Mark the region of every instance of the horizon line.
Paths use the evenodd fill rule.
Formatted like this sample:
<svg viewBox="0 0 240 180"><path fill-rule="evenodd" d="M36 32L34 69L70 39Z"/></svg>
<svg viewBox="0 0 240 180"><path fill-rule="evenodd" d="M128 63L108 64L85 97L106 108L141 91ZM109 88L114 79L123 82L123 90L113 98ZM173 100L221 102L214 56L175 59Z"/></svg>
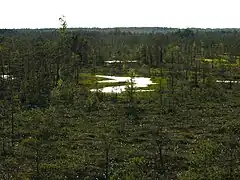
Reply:
<svg viewBox="0 0 240 180"><path fill-rule="evenodd" d="M234 28L228 27L221 27L213 28L209 27L205 28L199 27L185 27L187 28L179 27L172 27L156 26L117 26L115 27L67 27L67 29L117 29L138 28L156 28L174 29L183 29L181 30L188 29L219 29L240 29L240 26L239 28L233 27ZM27 28L22 27L24 28L0 28L0 30L29 30L33 30L50 29L58 29L61 27L47 27L33 28L25 27Z"/></svg>

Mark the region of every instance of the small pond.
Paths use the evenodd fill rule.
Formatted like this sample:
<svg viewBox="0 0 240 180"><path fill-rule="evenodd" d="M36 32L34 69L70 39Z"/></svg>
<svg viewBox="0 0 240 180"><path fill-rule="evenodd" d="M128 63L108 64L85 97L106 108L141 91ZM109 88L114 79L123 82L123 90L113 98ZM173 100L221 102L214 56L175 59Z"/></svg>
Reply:
<svg viewBox="0 0 240 180"><path fill-rule="evenodd" d="M104 61L109 64L116 63L121 63L122 62L123 64L124 61L116 60L113 60L109 61ZM130 63L136 63L138 61L134 60L130 61L131 60L128 60L125 62Z"/></svg>
<svg viewBox="0 0 240 180"><path fill-rule="evenodd" d="M229 82L234 83L240 83L240 81L236 81L224 80L216 80L217 83L231 83Z"/></svg>
<svg viewBox="0 0 240 180"><path fill-rule="evenodd" d="M9 79L16 79L11 75L0 75L0 78L2 78L6 80Z"/></svg>
<svg viewBox="0 0 240 180"><path fill-rule="evenodd" d="M96 77L98 77L109 79L107 80L98 81L98 83L111 83L130 82L131 77L124 77L112 76L96 75ZM135 89L136 88L145 88L149 86L150 85L155 84L157 83L153 83L150 78L142 77L134 77L133 80ZM121 86L111 86L98 89L102 92L107 93L120 93L126 91L127 85L123 85ZM141 92L145 91L154 91L152 90L143 90L139 89L135 91L139 91ZM91 89L92 92L97 91L97 89Z"/></svg>

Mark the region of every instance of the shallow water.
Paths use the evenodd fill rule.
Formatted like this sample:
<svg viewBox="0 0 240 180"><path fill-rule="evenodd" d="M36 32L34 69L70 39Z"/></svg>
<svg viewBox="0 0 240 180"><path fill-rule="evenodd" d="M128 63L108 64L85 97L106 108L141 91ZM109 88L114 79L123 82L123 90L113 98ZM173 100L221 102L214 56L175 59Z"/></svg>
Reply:
<svg viewBox="0 0 240 180"><path fill-rule="evenodd" d="M10 78L15 79L12 75L11 75L0 75L0 77L7 80L8 79L12 79Z"/></svg>
<svg viewBox="0 0 240 180"><path fill-rule="evenodd" d="M240 83L240 81L236 81L224 80L216 80L217 83L231 83L229 82L234 83Z"/></svg>
<svg viewBox="0 0 240 180"><path fill-rule="evenodd" d="M156 84L157 83L153 83L150 78L142 77L134 77L133 79L134 85L132 85L136 88L145 88L152 84ZM110 80L106 80L98 81L98 83L112 83L125 82L129 82L131 78L129 77L124 77L112 76L96 75L96 77L100 77L105 78ZM101 88L98 90L105 93L120 93L126 91L127 85L123 85L121 86L113 86ZM146 91L153 91L151 90L135 90L139 92ZM97 91L97 89L92 89L91 92Z"/></svg>
<svg viewBox="0 0 240 180"><path fill-rule="evenodd" d="M115 60L110 60L112 61L105 61L105 62L110 64L113 63L120 63L125 61ZM128 63L136 63L138 61L134 60L132 61L126 61Z"/></svg>

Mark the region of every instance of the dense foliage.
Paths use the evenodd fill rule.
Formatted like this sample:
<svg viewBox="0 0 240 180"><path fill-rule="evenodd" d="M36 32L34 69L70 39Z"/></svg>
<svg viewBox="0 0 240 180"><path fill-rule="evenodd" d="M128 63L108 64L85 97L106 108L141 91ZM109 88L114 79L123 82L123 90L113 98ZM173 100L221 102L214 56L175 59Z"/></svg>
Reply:
<svg viewBox="0 0 240 180"><path fill-rule="evenodd" d="M0 165L0 179L12 180L41 179L105 179L109 180L122 179L130 180L165 179L240 179L239 137L240 113L240 32L233 30L212 30L152 28L133 28L129 30L125 28L106 30L68 29L63 16L60 20L61 25L60 29L30 30L0 30ZM100 88L95 74L115 75L124 76L143 76L150 77L158 84L151 86L155 91L137 92L130 80L126 93L116 94L107 94L100 92L90 92L91 88ZM105 60L121 60L121 63L106 65ZM220 83L216 80L228 80L230 83ZM136 60L136 63L127 63L127 60Z"/></svg>

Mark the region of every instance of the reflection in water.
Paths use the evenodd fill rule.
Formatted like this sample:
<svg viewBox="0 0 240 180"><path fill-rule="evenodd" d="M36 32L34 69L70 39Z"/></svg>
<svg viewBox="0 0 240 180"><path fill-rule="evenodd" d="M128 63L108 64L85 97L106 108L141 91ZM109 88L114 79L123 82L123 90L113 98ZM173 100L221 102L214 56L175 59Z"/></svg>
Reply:
<svg viewBox="0 0 240 180"><path fill-rule="evenodd" d="M110 61L105 61L105 62L110 64L115 63L120 63L125 61L116 60L112 60ZM130 63L136 63L137 61L136 60L132 60L132 61L129 60L125 62Z"/></svg>
<svg viewBox="0 0 240 180"><path fill-rule="evenodd" d="M0 77L7 80L8 79L16 79L11 75L0 75Z"/></svg>
<svg viewBox="0 0 240 180"><path fill-rule="evenodd" d="M142 77L134 77L133 79L134 85L132 85L136 88L144 88L149 86L147 85L155 84L157 83L153 83L150 78ZM112 83L125 82L129 82L131 78L129 77L124 77L110 76L96 75L96 77L100 77L105 78L110 80L104 80L97 82L100 83ZM121 86L115 86L105 87L98 90L105 93L120 93L126 91L127 85L123 85ZM154 91L152 90L136 90L136 91L140 92L139 91L143 92L144 91ZM97 89L92 89L91 92L97 91Z"/></svg>
<svg viewBox="0 0 240 180"><path fill-rule="evenodd" d="M234 83L240 83L240 81L236 81L224 80L216 80L217 83L231 83L229 82Z"/></svg>

